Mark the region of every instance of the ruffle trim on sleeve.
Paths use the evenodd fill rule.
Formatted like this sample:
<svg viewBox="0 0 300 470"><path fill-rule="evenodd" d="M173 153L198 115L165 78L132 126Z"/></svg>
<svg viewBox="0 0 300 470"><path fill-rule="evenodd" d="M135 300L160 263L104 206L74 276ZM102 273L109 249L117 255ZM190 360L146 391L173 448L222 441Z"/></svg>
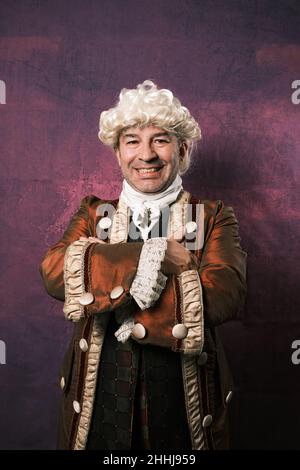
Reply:
<svg viewBox="0 0 300 470"><path fill-rule="evenodd" d="M202 352L204 341L204 326L203 303L203 297L201 281L197 270L189 270L181 273L178 277L181 291L183 323L188 329L188 335L183 341L183 352L186 354L198 355Z"/></svg>
<svg viewBox="0 0 300 470"><path fill-rule="evenodd" d="M160 270L162 261L164 260L165 252L167 248L167 238L162 237L146 240L141 251L140 258L136 275L130 289L130 293L134 298L141 309L144 310L152 306L157 301L166 285L167 277Z"/></svg>
<svg viewBox="0 0 300 470"><path fill-rule="evenodd" d="M74 321L79 321L84 315L84 306L79 303L80 297L85 293L84 272L84 258L85 252L90 243L87 238L81 239L74 242L67 248L64 259L64 274L65 296L65 300L63 309L66 319Z"/></svg>

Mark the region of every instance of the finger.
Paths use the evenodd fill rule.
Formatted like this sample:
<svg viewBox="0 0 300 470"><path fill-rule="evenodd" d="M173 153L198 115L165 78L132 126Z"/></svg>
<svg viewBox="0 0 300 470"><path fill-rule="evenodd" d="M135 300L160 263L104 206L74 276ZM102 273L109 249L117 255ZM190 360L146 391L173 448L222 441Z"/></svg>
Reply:
<svg viewBox="0 0 300 470"><path fill-rule="evenodd" d="M198 257L196 255L192 254L192 256L193 260L197 267L200 267L200 261Z"/></svg>
<svg viewBox="0 0 300 470"><path fill-rule="evenodd" d="M99 239L100 238L94 237L89 237L89 240L92 241L99 243L105 244L105 243L104 241Z"/></svg>
<svg viewBox="0 0 300 470"><path fill-rule="evenodd" d="M180 228L176 231L174 233L172 238L178 242L182 241L185 235L184 227L183 229L182 227Z"/></svg>

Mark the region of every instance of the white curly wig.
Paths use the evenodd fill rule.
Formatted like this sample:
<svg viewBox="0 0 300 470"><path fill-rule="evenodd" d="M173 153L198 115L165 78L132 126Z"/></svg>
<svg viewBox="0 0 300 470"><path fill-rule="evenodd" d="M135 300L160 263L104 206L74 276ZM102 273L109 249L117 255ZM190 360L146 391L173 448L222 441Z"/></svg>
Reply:
<svg viewBox="0 0 300 470"><path fill-rule="evenodd" d="M136 89L129 89L123 88L120 93L118 102L116 106L101 113L100 117L98 138L105 144L116 150L119 145L119 138L122 131L127 128L132 127L144 127L152 124L176 135L179 143L185 141L189 146L189 150L186 154L186 158L180 162L179 172L182 174L186 172L189 166L191 153L194 143L201 139L201 131L199 126L186 107L182 106L180 101L173 94L169 89L158 89L156 84L150 80L145 80L143 83L138 85Z"/></svg>

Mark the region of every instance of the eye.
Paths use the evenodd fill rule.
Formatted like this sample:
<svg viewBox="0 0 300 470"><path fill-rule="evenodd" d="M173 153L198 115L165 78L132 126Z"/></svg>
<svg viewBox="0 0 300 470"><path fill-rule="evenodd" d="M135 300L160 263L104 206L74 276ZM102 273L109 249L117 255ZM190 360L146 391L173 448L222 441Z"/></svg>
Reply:
<svg viewBox="0 0 300 470"><path fill-rule="evenodd" d="M165 139L155 139L156 140L153 142L157 143L161 143L159 144L164 143L169 143L169 141Z"/></svg>
<svg viewBox="0 0 300 470"><path fill-rule="evenodd" d="M130 142L129 140L126 144L128 145L129 144L135 144L139 142L136 140L132 140Z"/></svg>

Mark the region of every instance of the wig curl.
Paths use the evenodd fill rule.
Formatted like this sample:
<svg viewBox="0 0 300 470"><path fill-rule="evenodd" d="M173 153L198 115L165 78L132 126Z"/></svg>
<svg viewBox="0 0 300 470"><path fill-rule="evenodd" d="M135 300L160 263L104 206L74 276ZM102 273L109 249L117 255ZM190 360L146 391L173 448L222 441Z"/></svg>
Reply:
<svg viewBox="0 0 300 470"><path fill-rule="evenodd" d="M150 125L156 126L174 134L177 138L179 144L184 141L189 144L189 151L186 155L185 159L181 160L179 169L181 175L188 169L190 162L190 157L193 146L195 142L201 139L201 129L186 107L182 106L178 98L177 99L169 89L158 89L157 85L151 80L146 80L141 84L137 85L137 89L129 89L123 88L120 93L118 102L115 107L102 112L100 117L98 138L105 144L116 150L119 145L119 138L122 131L127 128L132 127L144 127Z"/></svg>

